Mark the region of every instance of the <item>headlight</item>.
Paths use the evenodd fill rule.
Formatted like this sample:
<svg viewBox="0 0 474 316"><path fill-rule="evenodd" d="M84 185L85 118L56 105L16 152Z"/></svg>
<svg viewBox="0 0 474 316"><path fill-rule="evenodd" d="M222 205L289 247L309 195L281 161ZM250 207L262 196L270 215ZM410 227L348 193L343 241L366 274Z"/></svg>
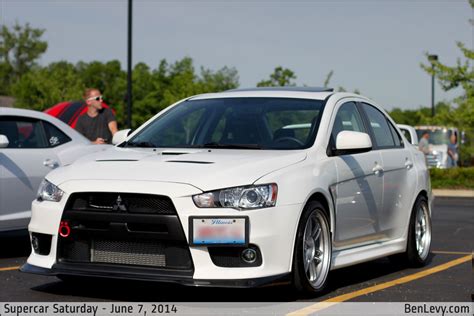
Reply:
<svg viewBox="0 0 474 316"><path fill-rule="evenodd" d="M39 189L38 188L37 199L39 201L48 201L59 202L63 196L64 192L55 185L45 179L41 182Z"/></svg>
<svg viewBox="0 0 474 316"><path fill-rule="evenodd" d="M200 208L220 208L253 209L269 207L275 206L277 198L278 186L274 184L270 184L251 186L246 186L230 188L208 192L193 196L193 200L196 206Z"/></svg>

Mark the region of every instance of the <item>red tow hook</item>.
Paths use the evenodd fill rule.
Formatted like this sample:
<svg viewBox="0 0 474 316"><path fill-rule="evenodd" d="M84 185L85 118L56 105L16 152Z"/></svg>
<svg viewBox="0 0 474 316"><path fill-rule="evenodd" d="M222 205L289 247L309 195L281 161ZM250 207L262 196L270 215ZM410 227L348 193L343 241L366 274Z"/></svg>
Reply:
<svg viewBox="0 0 474 316"><path fill-rule="evenodd" d="M67 221L61 221L60 224L59 231L59 235L64 238L66 238L70 235L71 231L71 227L70 229L69 224Z"/></svg>

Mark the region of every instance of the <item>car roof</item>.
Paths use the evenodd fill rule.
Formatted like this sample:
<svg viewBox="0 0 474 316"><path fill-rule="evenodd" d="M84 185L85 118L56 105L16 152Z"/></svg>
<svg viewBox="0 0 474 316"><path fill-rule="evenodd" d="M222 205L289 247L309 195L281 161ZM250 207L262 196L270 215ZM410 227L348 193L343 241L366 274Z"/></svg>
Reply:
<svg viewBox="0 0 474 316"><path fill-rule="evenodd" d="M321 87L306 87L288 86L284 86L282 87L263 87L247 88L243 88L227 90L228 91L232 91L236 92L241 91L289 91L310 92L333 92L334 90L333 88Z"/></svg>
<svg viewBox="0 0 474 316"><path fill-rule="evenodd" d="M50 122L56 124L54 125L66 126L70 127L65 123L57 118L49 114L40 111L27 109L13 108L1 108L0 111L0 115L6 116L5 115L21 116L40 119L50 121Z"/></svg>
<svg viewBox="0 0 474 316"><path fill-rule="evenodd" d="M260 87L256 88L249 88L228 90L222 92L202 94L200 95L194 96L188 99L189 100L213 99L218 98L247 97L265 97L288 98L297 98L310 99L323 100L333 94L333 89L329 88L307 87Z"/></svg>

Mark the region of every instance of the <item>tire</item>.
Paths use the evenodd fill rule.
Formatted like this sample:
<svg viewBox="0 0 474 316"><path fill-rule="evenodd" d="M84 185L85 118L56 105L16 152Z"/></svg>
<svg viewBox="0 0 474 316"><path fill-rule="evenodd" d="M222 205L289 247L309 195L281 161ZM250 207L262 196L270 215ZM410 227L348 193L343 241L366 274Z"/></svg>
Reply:
<svg viewBox="0 0 474 316"><path fill-rule="evenodd" d="M307 294L314 294L321 293L325 289L328 282L328 276L331 264L332 248L331 236L327 211L321 203L316 201L310 201L306 206L299 221L296 237L293 261L293 284L297 291Z"/></svg>
<svg viewBox="0 0 474 316"><path fill-rule="evenodd" d="M418 196L411 213L408 231L407 242L406 252L391 258L397 263L405 264L411 267L422 267L428 263L432 237L432 228L427 199L422 196Z"/></svg>

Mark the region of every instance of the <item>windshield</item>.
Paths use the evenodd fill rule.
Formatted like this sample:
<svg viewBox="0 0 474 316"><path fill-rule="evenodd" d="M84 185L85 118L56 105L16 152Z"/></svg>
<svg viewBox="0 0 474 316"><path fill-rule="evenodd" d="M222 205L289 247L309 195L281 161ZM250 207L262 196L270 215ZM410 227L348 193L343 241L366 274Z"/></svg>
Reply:
<svg viewBox="0 0 474 316"><path fill-rule="evenodd" d="M205 148L255 149L301 149L310 147L314 141L323 107L323 101L319 100L296 99L290 98L222 98L218 99L190 100L182 102L155 120L122 146L127 147Z"/></svg>
<svg viewBox="0 0 474 316"><path fill-rule="evenodd" d="M426 131L428 133L430 137L429 136L428 142L431 144L436 145L449 144L450 142L450 138L451 132L450 130L442 129L428 130L430 129L417 129L416 132L420 140L422 136Z"/></svg>

